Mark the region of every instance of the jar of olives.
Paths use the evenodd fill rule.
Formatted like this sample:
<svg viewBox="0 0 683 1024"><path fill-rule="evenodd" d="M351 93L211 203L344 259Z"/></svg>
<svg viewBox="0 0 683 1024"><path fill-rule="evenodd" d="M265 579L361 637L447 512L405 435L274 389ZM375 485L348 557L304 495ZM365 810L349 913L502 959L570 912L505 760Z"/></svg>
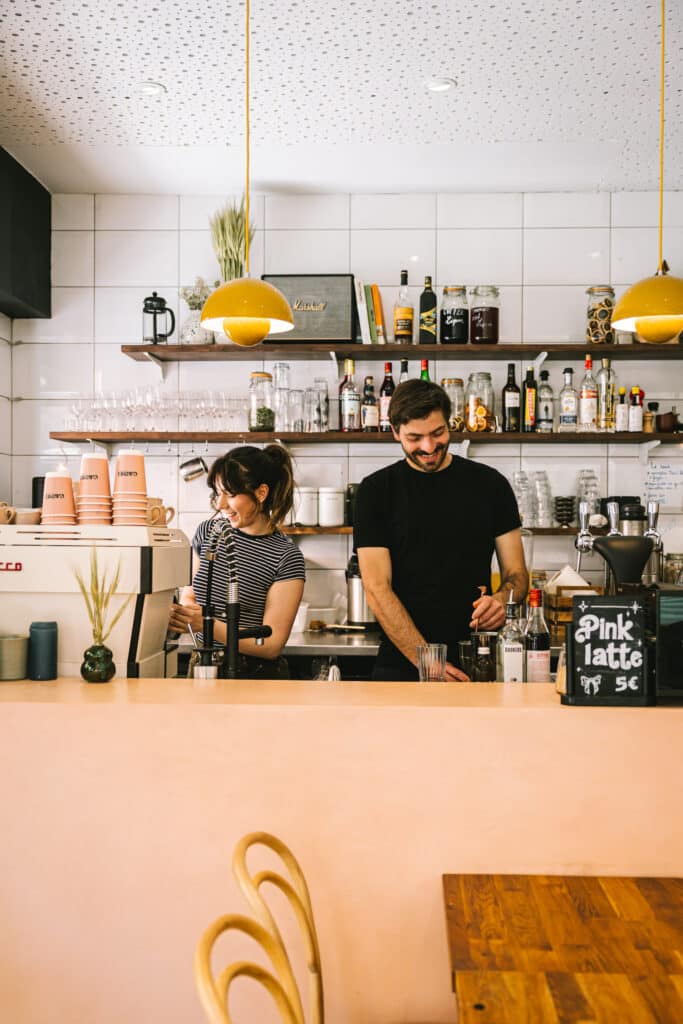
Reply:
<svg viewBox="0 0 683 1024"><path fill-rule="evenodd" d="M612 344L614 340L614 333L610 324L615 303L615 292L611 286L594 286L587 289L588 300L587 307L587 327L586 340L588 344Z"/></svg>
<svg viewBox="0 0 683 1024"><path fill-rule="evenodd" d="M441 385L448 395L451 402L451 412L449 420L449 427L451 431L461 431L465 429L465 420L464 416L465 406L463 383L462 378L442 378Z"/></svg>
<svg viewBox="0 0 683 1024"><path fill-rule="evenodd" d="M496 428L495 422L494 395L491 376L490 372L474 372L469 374L467 386L465 390L465 429L470 432L493 432Z"/></svg>
<svg viewBox="0 0 683 1024"><path fill-rule="evenodd" d="M270 432L274 430L275 424L275 417L272 380L272 375L266 372L254 371L250 373L249 396L249 412L248 421L249 431L262 432Z"/></svg>

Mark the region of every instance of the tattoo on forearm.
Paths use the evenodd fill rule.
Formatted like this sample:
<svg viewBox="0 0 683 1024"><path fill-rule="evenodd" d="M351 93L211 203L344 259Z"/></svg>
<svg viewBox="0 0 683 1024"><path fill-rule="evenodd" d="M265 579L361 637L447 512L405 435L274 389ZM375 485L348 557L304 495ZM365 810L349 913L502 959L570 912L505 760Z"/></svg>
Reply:
<svg viewBox="0 0 683 1024"><path fill-rule="evenodd" d="M501 583L498 592L508 594L512 590L516 602L522 601L526 596L528 584L528 574L524 571L510 571L501 579Z"/></svg>

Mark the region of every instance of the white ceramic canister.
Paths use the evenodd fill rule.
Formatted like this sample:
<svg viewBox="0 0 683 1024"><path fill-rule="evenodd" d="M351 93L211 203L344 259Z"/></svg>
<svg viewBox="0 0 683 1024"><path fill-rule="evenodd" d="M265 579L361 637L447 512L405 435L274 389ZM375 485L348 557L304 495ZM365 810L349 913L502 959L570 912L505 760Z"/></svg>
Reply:
<svg viewBox="0 0 683 1024"><path fill-rule="evenodd" d="M293 515L295 524L303 526L313 526L318 525L318 488L307 486L300 486L295 489Z"/></svg>
<svg viewBox="0 0 683 1024"><path fill-rule="evenodd" d="M345 491L341 488L333 487L321 487L318 491L318 524L322 527L336 527L344 524Z"/></svg>

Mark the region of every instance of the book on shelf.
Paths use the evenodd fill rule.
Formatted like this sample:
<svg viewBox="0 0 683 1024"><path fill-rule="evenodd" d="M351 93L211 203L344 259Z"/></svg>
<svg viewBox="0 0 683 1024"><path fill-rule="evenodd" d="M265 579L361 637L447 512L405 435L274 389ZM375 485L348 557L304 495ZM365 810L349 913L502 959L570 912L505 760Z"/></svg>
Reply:
<svg viewBox="0 0 683 1024"><path fill-rule="evenodd" d="M354 279L356 292L357 310L362 344L368 345L372 343L370 331L366 298L365 287L363 283L358 277Z"/></svg>
<svg viewBox="0 0 683 1024"><path fill-rule="evenodd" d="M377 339L377 344L386 344L387 340L384 316L381 295L379 288L376 284L372 284L371 286L376 327Z"/></svg>
<svg viewBox="0 0 683 1024"><path fill-rule="evenodd" d="M366 303L367 315L371 340L371 344L377 344L377 331L376 324L372 291L372 285L365 284L364 287Z"/></svg>

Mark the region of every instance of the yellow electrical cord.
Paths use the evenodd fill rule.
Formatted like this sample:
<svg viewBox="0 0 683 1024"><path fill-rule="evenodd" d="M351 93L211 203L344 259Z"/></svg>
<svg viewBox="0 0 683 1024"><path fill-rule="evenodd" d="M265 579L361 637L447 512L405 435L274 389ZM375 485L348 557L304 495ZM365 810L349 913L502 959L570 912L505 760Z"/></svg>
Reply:
<svg viewBox="0 0 683 1024"><path fill-rule="evenodd" d="M246 69L246 80L245 84L246 98L245 104L246 118L246 129L245 133L246 149L245 211L245 276L249 277L250 270L249 257L250 211L250 76L250 0L246 0L246 43L245 47L246 55L245 65ZM660 239L660 266L661 264L661 237Z"/></svg>
<svg viewBox="0 0 683 1024"><path fill-rule="evenodd" d="M663 262L663 184L664 162L664 136L665 114L665 0L662 0L661 7L661 72L660 95L660 145L659 168L659 204L658 273L662 274Z"/></svg>

